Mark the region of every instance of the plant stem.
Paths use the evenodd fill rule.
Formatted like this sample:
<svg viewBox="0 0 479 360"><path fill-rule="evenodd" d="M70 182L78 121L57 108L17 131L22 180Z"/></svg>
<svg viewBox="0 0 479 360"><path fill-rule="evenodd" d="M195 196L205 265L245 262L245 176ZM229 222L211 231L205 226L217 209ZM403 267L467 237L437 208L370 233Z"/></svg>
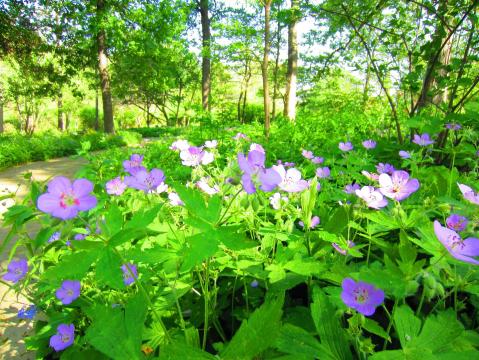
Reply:
<svg viewBox="0 0 479 360"><path fill-rule="evenodd" d="M233 203L236 198L240 193L242 190L242 188L240 188L234 195L230 201L225 211L218 221L216 225L221 225L221 223L223 219L228 212Z"/></svg>
<svg viewBox="0 0 479 360"><path fill-rule="evenodd" d="M398 303L398 301L396 298L395 300L392 311L390 314L387 309L383 304L383 307L388 315L389 317L389 323L386 331L388 335L388 338L389 338L390 331L393 324L393 316ZM384 351L386 349L387 345L388 339L386 339L385 339L382 350Z"/></svg>

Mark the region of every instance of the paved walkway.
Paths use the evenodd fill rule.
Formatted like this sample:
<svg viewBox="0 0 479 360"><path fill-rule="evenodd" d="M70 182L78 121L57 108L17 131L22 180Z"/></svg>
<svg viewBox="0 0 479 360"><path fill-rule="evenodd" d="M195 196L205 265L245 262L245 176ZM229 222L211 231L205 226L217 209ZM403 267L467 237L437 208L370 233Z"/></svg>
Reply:
<svg viewBox="0 0 479 360"><path fill-rule="evenodd" d="M24 320L19 320L17 316L18 311L25 304L30 303L24 297L18 296L12 291L8 292L8 287L0 282L0 359L4 360L11 359L17 359L26 360L35 359L35 353L26 351L23 339L31 330L33 325L32 321ZM25 197L28 192L27 181L23 178L25 173L31 172L33 180L44 181L58 175L62 175L73 179L75 173L88 162L82 158L70 158L66 157L46 161L31 163L10 168L4 171L0 171L0 200L3 195L10 193L16 194L15 201L20 201ZM8 249L2 254L0 254L0 275L4 273L7 265ZM10 206L15 202L11 199L4 199L0 201L0 216ZM0 244L2 243L7 232L6 228L0 228ZM34 228L31 232L35 232Z"/></svg>

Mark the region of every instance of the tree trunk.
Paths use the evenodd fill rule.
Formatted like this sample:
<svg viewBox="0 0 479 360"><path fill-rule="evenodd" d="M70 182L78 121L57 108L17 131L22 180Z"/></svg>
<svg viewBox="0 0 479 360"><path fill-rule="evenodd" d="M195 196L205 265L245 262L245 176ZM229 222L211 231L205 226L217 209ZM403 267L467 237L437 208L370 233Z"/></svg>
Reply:
<svg viewBox="0 0 479 360"><path fill-rule="evenodd" d="M270 16L271 4L272 0L265 0L264 5L264 12L265 16L264 23L264 53L262 65L262 72L264 99L264 113L265 117L264 124L264 130L265 136L268 141L270 133L270 113L269 108L270 98L269 94L268 71L268 58L270 47Z"/></svg>
<svg viewBox="0 0 479 360"><path fill-rule="evenodd" d="M98 93L98 89L96 90L95 105L95 121L94 128L97 132L99 129L99 102Z"/></svg>
<svg viewBox="0 0 479 360"><path fill-rule="evenodd" d="M241 89L239 97L237 104L237 120L242 123L241 112L241 106L243 94L243 89Z"/></svg>
<svg viewBox="0 0 479 360"><path fill-rule="evenodd" d="M61 90L58 95L57 102L57 122L58 130L63 131L64 131L63 112L63 100Z"/></svg>
<svg viewBox="0 0 479 360"><path fill-rule="evenodd" d="M242 119L242 123L245 123L245 113L247 102L247 98L248 92L249 82L251 78L251 68L249 64L250 63L248 60L246 70L246 75L244 91L242 109L242 113L241 117Z"/></svg>
<svg viewBox="0 0 479 360"><path fill-rule="evenodd" d="M4 132L4 105L3 100L0 96L0 134Z"/></svg>
<svg viewBox="0 0 479 360"><path fill-rule="evenodd" d="M106 34L104 29L100 27L97 35L98 57L98 63L101 87L103 107L104 129L105 133L114 133L113 111L112 100L110 85L110 79L108 69L107 44L106 43ZM104 0L97 0L97 16L100 22L105 10L105 4Z"/></svg>
<svg viewBox="0 0 479 360"><path fill-rule="evenodd" d="M176 108L175 115L176 122L178 122L179 118L179 112L181 104L182 98L183 85L181 79L179 82L179 86L178 99Z"/></svg>
<svg viewBox="0 0 479 360"><path fill-rule="evenodd" d="M295 121L296 115L296 108L297 98L296 96L297 80L298 45L297 40L297 29L299 6L299 0L291 0L291 16L288 28L288 62L286 84L285 99L284 116L293 121Z"/></svg>
<svg viewBox="0 0 479 360"><path fill-rule="evenodd" d="M150 128L150 102L147 98L146 107L146 123L148 128Z"/></svg>
<svg viewBox="0 0 479 360"><path fill-rule="evenodd" d="M277 21L276 43L275 66L273 73L273 78L274 86L273 84L272 114L272 118L275 119L276 115L276 100L278 95L279 83L278 75L279 69L279 62L281 43L281 26L280 21Z"/></svg>
<svg viewBox="0 0 479 360"><path fill-rule="evenodd" d="M208 0L200 0L200 8L202 31L202 106L204 110L210 111L211 107L210 101L211 85L211 43L210 20L208 13L209 7Z"/></svg>
<svg viewBox="0 0 479 360"><path fill-rule="evenodd" d="M368 59L367 64L367 66L365 76L365 81L363 91L363 106L366 106L367 102L369 98L369 92L370 74L370 64Z"/></svg>
<svg viewBox="0 0 479 360"><path fill-rule="evenodd" d="M68 130L70 126L70 114L68 111L65 115L65 130Z"/></svg>

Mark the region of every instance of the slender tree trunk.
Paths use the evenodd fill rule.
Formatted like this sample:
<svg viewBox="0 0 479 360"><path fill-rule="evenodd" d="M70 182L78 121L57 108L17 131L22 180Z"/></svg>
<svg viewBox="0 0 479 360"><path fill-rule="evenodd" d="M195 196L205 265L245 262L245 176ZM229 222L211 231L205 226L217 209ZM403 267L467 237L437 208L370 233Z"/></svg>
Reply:
<svg viewBox="0 0 479 360"><path fill-rule="evenodd" d="M150 126L150 103L149 99L147 99L146 106L146 122L148 129Z"/></svg>
<svg viewBox="0 0 479 360"><path fill-rule="evenodd" d="M105 133L114 133L113 109L110 85L110 80L108 68L108 62L106 38L105 30L100 26L97 35L98 57L98 64L101 86L103 107L104 129ZM105 10L105 0L97 0L97 16L100 22Z"/></svg>
<svg viewBox="0 0 479 360"><path fill-rule="evenodd" d="M99 102L98 89L96 89L95 104L95 121L94 128L97 132L99 129Z"/></svg>
<svg viewBox="0 0 479 360"><path fill-rule="evenodd" d="M63 131L64 131L63 112L63 101L62 92L60 91L58 95L57 102L57 122L58 130Z"/></svg>
<svg viewBox="0 0 479 360"><path fill-rule="evenodd" d="M4 132L4 105L3 100L0 95L0 134Z"/></svg>
<svg viewBox="0 0 479 360"><path fill-rule="evenodd" d="M179 87L178 98L176 110L175 115L176 122L178 122L179 118L179 112L182 99L182 94L183 86L182 81L179 81Z"/></svg>
<svg viewBox="0 0 479 360"><path fill-rule="evenodd" d="M202 31L202 106L204 110L211 110L210 98L211 90L211 43L210 20L208 12L209 8L208 0L200 0L200 8Z"/></svg>
<svg viewBox="0 0 479 360"><path fill-rule="evenodd" d="M297 33L297 29L299 6L299 0L291 0L291 18L288 27L288 62L286 84L285 99L284 116L293 121L295 121L296 115L296 107L297 99L296 95L297 85L297 70L298 52Z"/></svg>
<svg viewBox="0 0 479 360"><path fill-rule="evenodd" d="M249 82L251 78L251 70L250 61L247 61L246 66L246 74L244 90L243 100L241 116L242 121L240 122L245 123L245 113L246 109L248 92Z"/></svg>
<svg viewBox="0 0 479 360"><path fill-rule="evenodd" d="M241 106L243 94L243 89L241 89L240 92L239 98L237 104L237 120L242 123L241 114Z"/></svg>
<svg viewBox="0 0 479 360"><path fill-rule="evenodd" d="M264 124L264 130L265 136L268 141L270 132L270 112L269 108L270 98L269 94L268 71L268 67L270 44L270 16L271 4L272 0L265 0L264 5L265 22L264 25L264 50L262 66L263 91L264 93L264 113L265 117Z"/></svg>
<svg viewBox="0 0 479 360"><path fill-rule="evenodd" d="M277 23L276 42L275 67L273 73L273 81L274 83L273 88L272 111L272 118L275 119L276 115L276 100L278 95L279 83L278 75L279 71L279 62L281 43L281 25L279 21Z"/></svg>
<svg viewBox="0 0 479 360"><path fill-rule="evenodd" d="M367 66L366 70L364 87L363 92L363 106L365 106L366 105L369 98L369 92L370 74L370 68L369 59L367 62Z"/></svg>
<svg viewBox="0 0 479 360"><path fill-rule="evenodd" d="M68 130L70 126L70 114L68 111L65 115L65 130Z"/></svg>

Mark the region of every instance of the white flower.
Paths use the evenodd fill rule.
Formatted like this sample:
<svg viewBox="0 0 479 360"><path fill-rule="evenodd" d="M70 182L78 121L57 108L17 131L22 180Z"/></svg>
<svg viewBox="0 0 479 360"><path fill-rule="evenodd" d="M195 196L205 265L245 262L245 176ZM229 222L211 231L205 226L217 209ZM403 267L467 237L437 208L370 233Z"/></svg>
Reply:
<svg viewBox="0 0 479 360"><path fill-rule="evenodd" d="M204 145L207 148L211 148L209 149L216 148L218 144L218 142L219 141L215 140L208 141L210 140L206 141Z"/></svg>
<svg viewBox="0 0 479 360"><path fill-rule="evenodd" d="M282 190L288 192L299 192L305 190L309 185L307 181L301 179L301 172L295 168L291 168L286 170L283 165L273 165L273 169L279 174L282 180L278 187Z"/></svg>
<svg viewBox="0 0 479 360"><path fill-rule="evenodd" d="M387 201L382 194L378 190L371 186L365 186L358 190L355 191L356 195L365 201L369 207L376 209L378 209L386 206L388 202Z"/></svg>
<svg viewBox="0 0 479 360"><path fill-rule="evenodd" d="M168 194L168 199L170 200L170 204L173 206L180 206L184 205L184 203L179 197L177 193L173 192L172 192Z"/></svg>
<svg viewBox="0 0 479 360"><path fill-rule="evenodd" d="M197 187L204 192L209 195L213 195L219 192L220 190L217 184L212 187L209 185L206 178L201 178L196 184Z"/></svg>
<svg viewBox="0 0 479 360"><path fill-rule="evenodd" d="M163 182L157 187L156 192L156 193L161 194L159 193L167 192L168 190L168 185L167 185Z"/></svg>
<svg viewBox="0 0 479 360"><path fill-rule="evenodd" d="M181 150L179 151L187 150L190 146L190 145L187 140L178 140L174 142L173 142L171 146L170 147L171 150Z"/></svg>

